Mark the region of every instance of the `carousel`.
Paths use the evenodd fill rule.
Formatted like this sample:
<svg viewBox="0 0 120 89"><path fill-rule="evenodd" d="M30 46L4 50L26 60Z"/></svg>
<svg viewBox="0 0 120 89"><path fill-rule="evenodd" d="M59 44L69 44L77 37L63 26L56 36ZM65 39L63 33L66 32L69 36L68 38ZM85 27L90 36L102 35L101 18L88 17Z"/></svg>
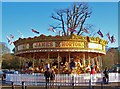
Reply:
<svg viewBox="0 0 120 89"><path fill-rule="evenodd" d="M24 70L30 70L33 72L43 73L46 69L47 68L49 68L55 71L56 74L76 74L89 73L91 65L94 66L96 72L98 73L101 71L101 67L102 63L101 56L106 54L106 52L105 47L108 42L98 37L80 36L73 34L70 36L50 36L52 35L46 36L42 34L42 35L36 37L30 38L20 38L14 42L15 48L15 55L18 56L27 58L32 60L31 66L24 68ZM35 62L37 59L37 65ZM29 64L30 66L30 63Z"/></svg>

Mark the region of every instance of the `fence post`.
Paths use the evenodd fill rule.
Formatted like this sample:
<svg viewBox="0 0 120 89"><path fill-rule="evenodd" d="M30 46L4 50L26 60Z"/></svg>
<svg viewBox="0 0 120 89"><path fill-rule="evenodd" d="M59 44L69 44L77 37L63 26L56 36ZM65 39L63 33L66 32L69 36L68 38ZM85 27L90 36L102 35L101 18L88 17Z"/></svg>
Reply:
<svg viewBox="0 0 120 89"><path fill-rule="evenodd" d="M58 89L60 89L60 85L58 85Z"/></svg>
<svg viewBox="0 0 120 89"><path fill-rule="evenodd" d="M12 81L12 89L14 89L14 85Z"/></svg>
<svg viewBox="0 0 120 89"><path fill-rule="evenodd" d="M89 81L89 89L92 89L91 82L91 78Z"/></svg>
<svg viewBox="0 0 120 89"><path fill-rule="evenodd" d="M74 89L74 76L72 74L72 85L73 89Z"/></svg>
<svg viewBox="0 0 120 89"><path fill-rule="evenodd" d="M101 82L101 89L103 89L103 82Z"/></svg>
<svg viewBox="0 0 120 89"><path fill-rule="evenodd" d="M47 89L47 80L45 81L46 83L46 89Z"/></svg>
<svg viewBox="0 0 120 89"><path fill-rule="evenodd" d="M22 89L26 89L25 82L22 81Z"/></svg>

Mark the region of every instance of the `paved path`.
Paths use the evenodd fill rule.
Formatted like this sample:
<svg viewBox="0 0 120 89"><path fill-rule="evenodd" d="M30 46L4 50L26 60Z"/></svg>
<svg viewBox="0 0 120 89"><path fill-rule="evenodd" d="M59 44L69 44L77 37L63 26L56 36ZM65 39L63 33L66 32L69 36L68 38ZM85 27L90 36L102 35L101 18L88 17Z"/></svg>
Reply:
<svg viewBox="0 0 120 89"><path fill-rule="evenodd" d="M110 84L106 84L100 85L102 84L92 85L92 87L91 87L84 85L80 86L76 86L73 88L73 86L63 86L57 87L59 86L53 87L48 87L47 89L120 89L120 83L108 83ZM44 86L27 86L26 89L45 89L47 88ZM6 85L4 85L3 84L2 89L12 89L12 86L8 85L10 86ZM14 89L22 89L22 86L14 86Z"/></svg>

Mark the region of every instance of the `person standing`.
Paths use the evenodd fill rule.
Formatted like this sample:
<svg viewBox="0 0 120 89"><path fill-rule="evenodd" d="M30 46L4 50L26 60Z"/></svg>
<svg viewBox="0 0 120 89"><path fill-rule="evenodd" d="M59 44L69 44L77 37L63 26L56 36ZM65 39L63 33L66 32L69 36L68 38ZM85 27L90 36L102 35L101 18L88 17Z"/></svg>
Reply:
<svg viewBox="0 0 120 89"><path fill-rule="evenodd" d="M46 89L48 84L49 84L50 72L48 67L44 74L46 83Z"/></svg>
<svg viewBox="0 0 120 89"><path fill-rule="evenodd" d="M54 70L52 68L50 75L51 86L54 87L55 74Z"/></svg>
<svg viewBox="0 0 120 89"><path fill-rule="evenodd" d="M91 66L90 77L91 86L95 81L96 79L95 73L96 74L95 70L93 66Z"/></svg>
<svg viewBox="0 0 120 89"><path fill-rule="evenodd" d="M95 74L96 73L94 67L91 67L91 71L90 74Z"/></svg>
<svg viewBox="0 0 120 89"><path fill-rule="evenodd" d="M109 80L109 71L107 67L106 67L104 71L103 72L104 75L103 80L104 83L108 84Z"/></svg>

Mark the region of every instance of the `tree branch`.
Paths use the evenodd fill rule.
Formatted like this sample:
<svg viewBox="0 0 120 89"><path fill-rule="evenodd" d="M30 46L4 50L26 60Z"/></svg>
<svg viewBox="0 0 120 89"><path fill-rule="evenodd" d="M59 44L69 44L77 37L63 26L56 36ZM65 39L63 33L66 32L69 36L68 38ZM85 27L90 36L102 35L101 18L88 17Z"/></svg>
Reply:
<svg viewBox="0 0 120 89"><path fill-rule="evenodd" d="M84 20L82 22L79 30L77 34L78 36L82 30L83 26L84 23L87 17L87 13L86 12Z"/></svg>
<svg viewBox="0 0 120 89"><path fill-rule="evenodd" d="M62 20L58 17L54 17L56 16L52 15L51 18L61 21Z"/></svg>

